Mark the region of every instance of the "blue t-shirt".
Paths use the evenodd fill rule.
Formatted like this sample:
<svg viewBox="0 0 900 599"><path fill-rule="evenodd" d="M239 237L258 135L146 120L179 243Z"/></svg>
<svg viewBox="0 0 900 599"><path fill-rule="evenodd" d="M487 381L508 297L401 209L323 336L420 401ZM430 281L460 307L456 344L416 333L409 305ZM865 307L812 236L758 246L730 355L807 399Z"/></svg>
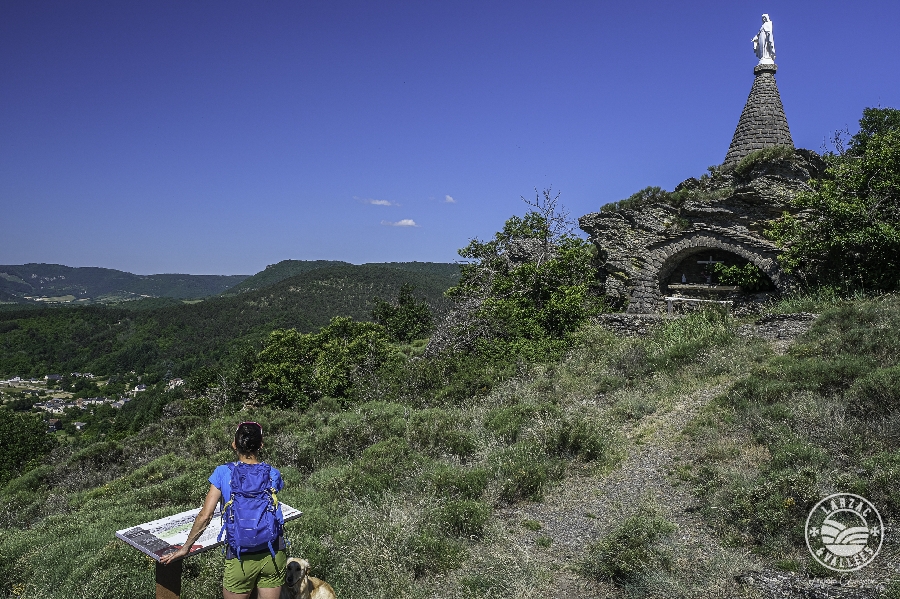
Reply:
<svg viewBox="0 0 900 599"><path fill-rule="evenodd" d="M231 483L232 471L228 464L224 464L217 467L208 479L210 483L222 492L222 496L219 506L221 510L226 502L230 500L231 496ZM284 485L280 472L274 467L270 466L270 477L272 485L276 492L281 491ZM277 551L285 549L285 545L283 537L279 537L276 546ZM284 524L284 519L280 504L279 504L276 511L276 517ZM226 547L226 558L233 558L230 547Z"/></svg>

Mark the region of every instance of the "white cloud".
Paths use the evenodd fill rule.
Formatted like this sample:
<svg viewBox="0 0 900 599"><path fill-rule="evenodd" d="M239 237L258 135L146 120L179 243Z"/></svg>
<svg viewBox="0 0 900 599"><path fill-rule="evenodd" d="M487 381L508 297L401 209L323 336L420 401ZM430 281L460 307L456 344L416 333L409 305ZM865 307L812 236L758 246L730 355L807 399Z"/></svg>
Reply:
<svg viewBox="0 0 900 599"><path fill-rule="evenodd" d="M445 203L456 203L456 201L453 197L449 195L445 195Z"/></svg>
<svg viewBox="0 0 900 599"><path fill-rule="evenodd" d="M367 198L361 198L357 196L354 196L354 199L368 204L379 206L399 206L399 203L388 200Z"/></svg>
<svg viewBox="0 0 900 599"><path fill-rule="evenodd" d="M385 221L381 221L381 225L400 227L419 227L413 219L403 219L397 222Z"/></svg>

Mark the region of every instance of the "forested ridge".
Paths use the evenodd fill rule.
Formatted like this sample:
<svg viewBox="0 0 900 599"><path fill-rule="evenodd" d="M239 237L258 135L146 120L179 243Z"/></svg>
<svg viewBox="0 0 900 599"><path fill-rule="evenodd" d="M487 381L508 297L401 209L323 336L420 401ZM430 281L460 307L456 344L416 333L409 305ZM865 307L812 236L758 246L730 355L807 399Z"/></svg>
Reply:
<svg viewBox="0 0 900 599"><path fill-rule="evenodd" d="M376 296L384 299L396 297L402 284L410 284L438 315L448 307L442 293L455 282L456 264L444 269L448 274L434 274L390 266L334 263L329 266L309 270L264 288L226 297L214 297L195 304L179 304L142 310L125 309L155 300L143 300L114 307L91 306L50 308L0 312L0 377L18 376L40 376L52 372L90 371L101 375L134 370L185 375L198 366L214 364L240 348L260 340L273 329L294 328L302 332L312 332L327 324L334 315L369 321Z"/></svg>
<svg viewBox="0 0 900 599"><path fill-rule="evenodd" d="M204 275L170 274L138 275L113 269L94 267L74 267L52 264L27 264L23 265L0 265L0 301L26 303L36 298L66 298L60 301L80 301L84 303L111 303L146 296L191 299L218 294L246 279L248 275Z"/></svg>

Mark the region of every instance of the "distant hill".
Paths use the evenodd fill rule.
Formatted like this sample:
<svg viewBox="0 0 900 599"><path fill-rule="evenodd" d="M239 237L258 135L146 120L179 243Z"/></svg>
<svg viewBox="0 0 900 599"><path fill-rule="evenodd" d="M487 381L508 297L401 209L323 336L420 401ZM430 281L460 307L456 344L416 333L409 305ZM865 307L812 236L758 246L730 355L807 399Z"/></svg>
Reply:
<svg viewBox="0 0 900 599"><path fill-rule="evenodd" d="M456 283L458 276L456 265L428 265L417 263L355 265L333 261L330 265L311 269L263 288L234 295L213 297L197 303L162 305L173 300L150 299L120 304L114 307L92 306L0 311L0 329L6 331L0 337L0 377L41 375L51 372L89 371L100 375L134 370L144 372L172 370L175 375L188 373L193 367L215 363L236 351L244 344L257 342L275 328L295 328L303 332L317 331L335 316L349 316L359 320L369 320L374 298L394 299L404 283L413 284L416 295L425 299L438 315L449 307L443 292Z"/></svg>
<svg viewBox="0 0 900 599"><path fill-rule="evenodd" d="M114 303L148 297L160 297L182 299L195 299L219 294L246 279L248 275L203 275L171 274L137 275L119 270L95 267L73 267L51 264L26 264L22 265L0 265L0 302L29 303L65 303L69 304Z"/></svg>
<svg viewBox="0 0 900 599"><path fill-rule="evenodd" d="M223 295L232 295L265 288L292 277L318 269L345 266L354 266L346 262L319 260L315 261L286 260L267 266L264 270L246 279L223 293ZM454 279L459 279L459 268L457 264L449 263L414 262L392 262L390 263L368 263L361 266L382 266L396 269Z"/></svg>
<svg viewBox="0 0 900 599"><path fill-rule="evenodd" d="M284 260L273 265L269 265L263 270L245 279L233 287L223 292L223 295L231 295L264 288L294 276L316 269L336 266L351 265L347 262L322 260L309 261L297 260Z"/></svg>

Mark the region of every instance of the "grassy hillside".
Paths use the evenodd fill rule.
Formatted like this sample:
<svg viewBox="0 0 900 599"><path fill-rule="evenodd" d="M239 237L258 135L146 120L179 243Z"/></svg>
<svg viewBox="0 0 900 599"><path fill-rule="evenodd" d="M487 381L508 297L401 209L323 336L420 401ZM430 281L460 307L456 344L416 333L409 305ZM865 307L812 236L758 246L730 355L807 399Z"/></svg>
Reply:
<svg viewBox="0 0 900 599"><path fill-rule="evenodd" d="M0 493L0 577L5 592L19 598L80 596L89 588L93 597L153 597L152 562L113 538L114 530L199 505L212 467L231 458L228 445L235 421L257 419L266 429L266 459L282 469L288 486L280 497L306 514L288 528L293 552L309 558L317 575L331 582L340 597L748 597L761 596L741 574L758 569L802 585L827 574L813 564L798 530L814 502L838 488L865 494L889 522L898 516L900 381L894 379L900 340L900 298L835 303L792 345L767 340L755 326L711 311L664 322L647 338L618 338L596 325L583 326L571 351L558 362L526 366L465 397L419 384L373 386L352 403L325 398L302 412L219 403L215 396L172 395L160 409L165 421L113 442L59 448L43 466L9 483ZM217 598L223 558L212 552L186 561L184 598ZM887 584L898 542L890 536L881 560L867 570L845 577L845 584Z"/></svg>
<svg viewBox="0 0 900 599"><path fill-rule="evenodd" d="M247 275L235 275L229 276L209 275L161 274L143 276L112 269L89 267L78 268L51 264L27 264L23 265L0 265L0 301L26 302L47 301L55 303L113 303L147 296L189 299L216 295L246 279Z"/></svg>
<svg viewBox="0 0 900 599"><path fill-rule="evenodd" d="M455 282L454 276L375 265L337 264L305 272L265 288L232 296L211 298L203 302L133 310L116 307L51 308L36 310L0 312L0 376L41 376L49 372L68 372L79 370L109 374L129 371L186 374L199 365L212 364L249 343L255 342L276 328L295 328L303 332L317 331L335 316L349 316L359 320L369 320L374 298L393 299L405 282L414 285L416 294L426 299L435 313L441 313L447 305L442 293ZM164 300L143 300L134 304L135 309L146 303L157 304Z"/></svg>

